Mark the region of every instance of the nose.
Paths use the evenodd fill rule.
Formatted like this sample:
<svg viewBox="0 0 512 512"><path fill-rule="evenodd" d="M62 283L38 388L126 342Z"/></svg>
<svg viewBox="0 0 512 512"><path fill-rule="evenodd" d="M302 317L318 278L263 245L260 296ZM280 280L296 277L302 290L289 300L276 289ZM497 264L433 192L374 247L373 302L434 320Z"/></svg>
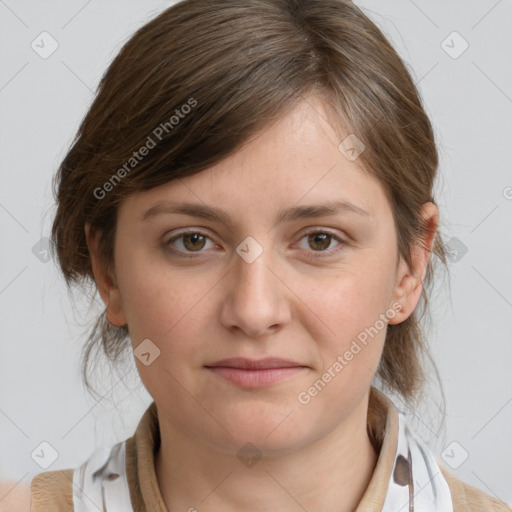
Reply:
<svg viewBox="0 0 512 512"><path fill-rule="evenodd" d="M246 335L254 338L266 335L282 327L290 318L290 306L288 297L291 293L275 270L275 265L271 260L269 249L265 249L255 260L249 263L237 254L234 260L232 271L226 276L225 284L226 290L222 307L221 320L226 327L232 330L237 328L243 331Z"/></svg>

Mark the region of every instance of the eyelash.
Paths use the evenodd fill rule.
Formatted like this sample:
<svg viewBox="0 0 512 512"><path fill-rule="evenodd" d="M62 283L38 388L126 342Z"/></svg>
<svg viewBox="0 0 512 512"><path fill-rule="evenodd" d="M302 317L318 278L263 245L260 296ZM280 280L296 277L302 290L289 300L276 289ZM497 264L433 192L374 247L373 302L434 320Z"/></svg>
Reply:
<svg viewBox="0 0 512 512"><path fill-rule="evenodd" d="M326 234L333 239L339 242L339 246L333 250L333 249L321 251L306 251L312 253L306 257L312 259L332 256L341 250L342 250L343 246L347 245L347 242L338 236L328 230L322 229L324 230L314 229L316 230L311 230L305 233L300 239L301 240L312 234ZM171 243L187 235L198 234L210 240L210 237L205 233L199 230L191 230L182 232L168 240L165 244L172 252L174 254L181 258L192 259L200 256L203 251L197 251L197 253L189 252L185 252L172 247Z"/></svg>

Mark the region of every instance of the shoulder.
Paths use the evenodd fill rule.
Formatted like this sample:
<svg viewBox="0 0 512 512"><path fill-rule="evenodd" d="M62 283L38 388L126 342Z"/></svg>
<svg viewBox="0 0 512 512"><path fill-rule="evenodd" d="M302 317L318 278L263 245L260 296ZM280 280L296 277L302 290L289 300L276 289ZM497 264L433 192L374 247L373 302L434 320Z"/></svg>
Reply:
<svg viewBox="0 0 512 512"><path fill-rule="evenodd" d="M4 481L0 483L0 512L30 512L30 505L31 493L29 484L17 483L13 481Z"/></svg>
<svg viewBox="0 0 512 512"><path fill-rule="evenodd" d="M471 485L459 479L449 472L445 467L440 465L440 468L449 486L452 497L454 512L512 512L512 508L505 503L491 496Z"/></svg>
<svg viewBox="0 0 512 512"><path fill-rule="evenodd" d="M74 469L65 469L56 471L49 471L37 474L31 481L31 495L32 505L31 512L41 512L49 510L53 512L72 512L74 508L73 503L73 475Z"/></svg>

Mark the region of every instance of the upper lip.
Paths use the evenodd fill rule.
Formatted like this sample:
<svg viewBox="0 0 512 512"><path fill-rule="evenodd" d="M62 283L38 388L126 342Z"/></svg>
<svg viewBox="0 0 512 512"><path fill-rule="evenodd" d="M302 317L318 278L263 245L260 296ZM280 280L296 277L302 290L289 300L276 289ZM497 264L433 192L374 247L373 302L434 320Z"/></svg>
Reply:
<svg viewBox="0 0 512 512"><path fill-rule="evenodd" d="M244 358L227 358L229 359L224 359L211 364L205 365L208 367L226 367L246 369L263 369L274 368L297 367L305 366L296 362L277 358L252 359Z"/></svg>

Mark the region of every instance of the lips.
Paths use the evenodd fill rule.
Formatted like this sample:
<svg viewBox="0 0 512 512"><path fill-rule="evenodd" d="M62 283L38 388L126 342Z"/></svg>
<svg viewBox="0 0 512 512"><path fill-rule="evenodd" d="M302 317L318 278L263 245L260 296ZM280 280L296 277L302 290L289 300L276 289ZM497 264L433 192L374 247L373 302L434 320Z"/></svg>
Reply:
<svg viewBox="0 0 512 512"><path fill-rule="evenodd" d="M205 366L210 367L223 367L250 370L272 369L281 368L304 367L304 366L297 362L275 358L267 358L256 360L245 358L227 358Z"/></svg>
<svg viewBox="0 0 512 512"><path fill-rule="evenodd" d="M275 385L299 375L308 370L307 367L296 362L277 358L266 358L257 360L244 358L231 358L221 360L204 367L214 375L239 387L249 389L262 388Z"/></svg>

